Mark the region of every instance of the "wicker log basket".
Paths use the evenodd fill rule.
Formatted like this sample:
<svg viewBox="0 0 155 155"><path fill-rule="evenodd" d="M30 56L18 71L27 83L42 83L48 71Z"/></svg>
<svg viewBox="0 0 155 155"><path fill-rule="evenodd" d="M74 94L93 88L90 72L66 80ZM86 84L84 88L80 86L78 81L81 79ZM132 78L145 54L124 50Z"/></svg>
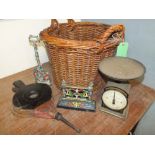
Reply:
<svg viewBox="0 0 155 155"><path fill-rule="evenodd" d="M50 27L43 30L40 34L40 38L44 41L48 54L51 64L54 81L57 87L60 88L63 80L65 80L68 85L80 87L88 87L91 81L94 83L94 87L97 91L101 87L103 87L103 81L99 74L98 69L98 65L101 60L106 57L114 56L115 50L118 45L122 40L124 32L124 25L115 25L111 26L109 25L101 24L90 22L75 22L71 19L68 20L68 23L63 23L59 24L57 20L53 19Z"/></svg>

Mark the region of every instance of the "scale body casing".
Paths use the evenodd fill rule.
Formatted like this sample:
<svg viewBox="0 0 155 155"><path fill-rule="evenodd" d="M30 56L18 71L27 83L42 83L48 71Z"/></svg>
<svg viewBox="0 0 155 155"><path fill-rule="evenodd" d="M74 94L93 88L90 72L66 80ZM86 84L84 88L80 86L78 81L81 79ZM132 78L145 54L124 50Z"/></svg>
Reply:
<svg viewBox="0 0 155 155"><path fill-rule="evenodd" d="M100 106L100 110L113 115L123 119L126 119L127 117L129 107L128 100L129 93L131 85L128 83L122 83L118 82L108 81L104 89L104 91L102 97L103 97L104 94L109 91L113 91L121 93L126 99L127 102L125 107L123 109L119 110L113 109L109 107L104 103L103 98L102 98L102 102Z"/></svg>

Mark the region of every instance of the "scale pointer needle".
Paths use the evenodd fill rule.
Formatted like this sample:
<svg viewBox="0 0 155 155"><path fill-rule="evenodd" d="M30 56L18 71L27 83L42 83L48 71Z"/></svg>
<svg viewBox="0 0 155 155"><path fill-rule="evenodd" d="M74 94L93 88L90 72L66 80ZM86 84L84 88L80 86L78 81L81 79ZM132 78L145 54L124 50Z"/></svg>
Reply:
<svg viewBox="0 0 155 155"><path fill-rule="evenodd" d="M112 104L115 104L115 92L114 90L114 95L113 99Z"/></svg>

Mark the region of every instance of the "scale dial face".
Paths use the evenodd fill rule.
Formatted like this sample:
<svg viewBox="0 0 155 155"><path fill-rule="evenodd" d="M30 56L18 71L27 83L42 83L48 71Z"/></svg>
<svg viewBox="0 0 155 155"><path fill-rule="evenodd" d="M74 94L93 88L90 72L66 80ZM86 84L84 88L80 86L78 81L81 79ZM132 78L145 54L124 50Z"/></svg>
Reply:
<svg viewBox="0 0 155 155"><path fill-rule="evenodd" d="M123 110L127 105L127 96L124 95L124 94L117 90L106 90L103 94L102 99L104 104L109 108L113 110L120 111L118 110Z"/></svg>

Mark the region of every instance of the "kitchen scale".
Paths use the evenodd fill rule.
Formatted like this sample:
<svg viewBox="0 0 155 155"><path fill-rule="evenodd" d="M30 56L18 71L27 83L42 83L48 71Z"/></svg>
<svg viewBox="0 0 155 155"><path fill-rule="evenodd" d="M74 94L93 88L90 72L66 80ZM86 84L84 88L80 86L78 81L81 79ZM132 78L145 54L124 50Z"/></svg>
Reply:
<svg viewBox="0 0 155 155"><path fill-rule="evenodd" d="M107 113L111 114L124 119L127 118L128 110L129 109L128 98L131 85L129 81L137 79L143 76L144 76L145 70L145 68L143 64L136 60L130 58L124 57L108 57L101 61L99 65L99 69L102 74L108 78L108 81L104 89L104 91L102 97L102 102L100 106L100 110Z"/></svg>

